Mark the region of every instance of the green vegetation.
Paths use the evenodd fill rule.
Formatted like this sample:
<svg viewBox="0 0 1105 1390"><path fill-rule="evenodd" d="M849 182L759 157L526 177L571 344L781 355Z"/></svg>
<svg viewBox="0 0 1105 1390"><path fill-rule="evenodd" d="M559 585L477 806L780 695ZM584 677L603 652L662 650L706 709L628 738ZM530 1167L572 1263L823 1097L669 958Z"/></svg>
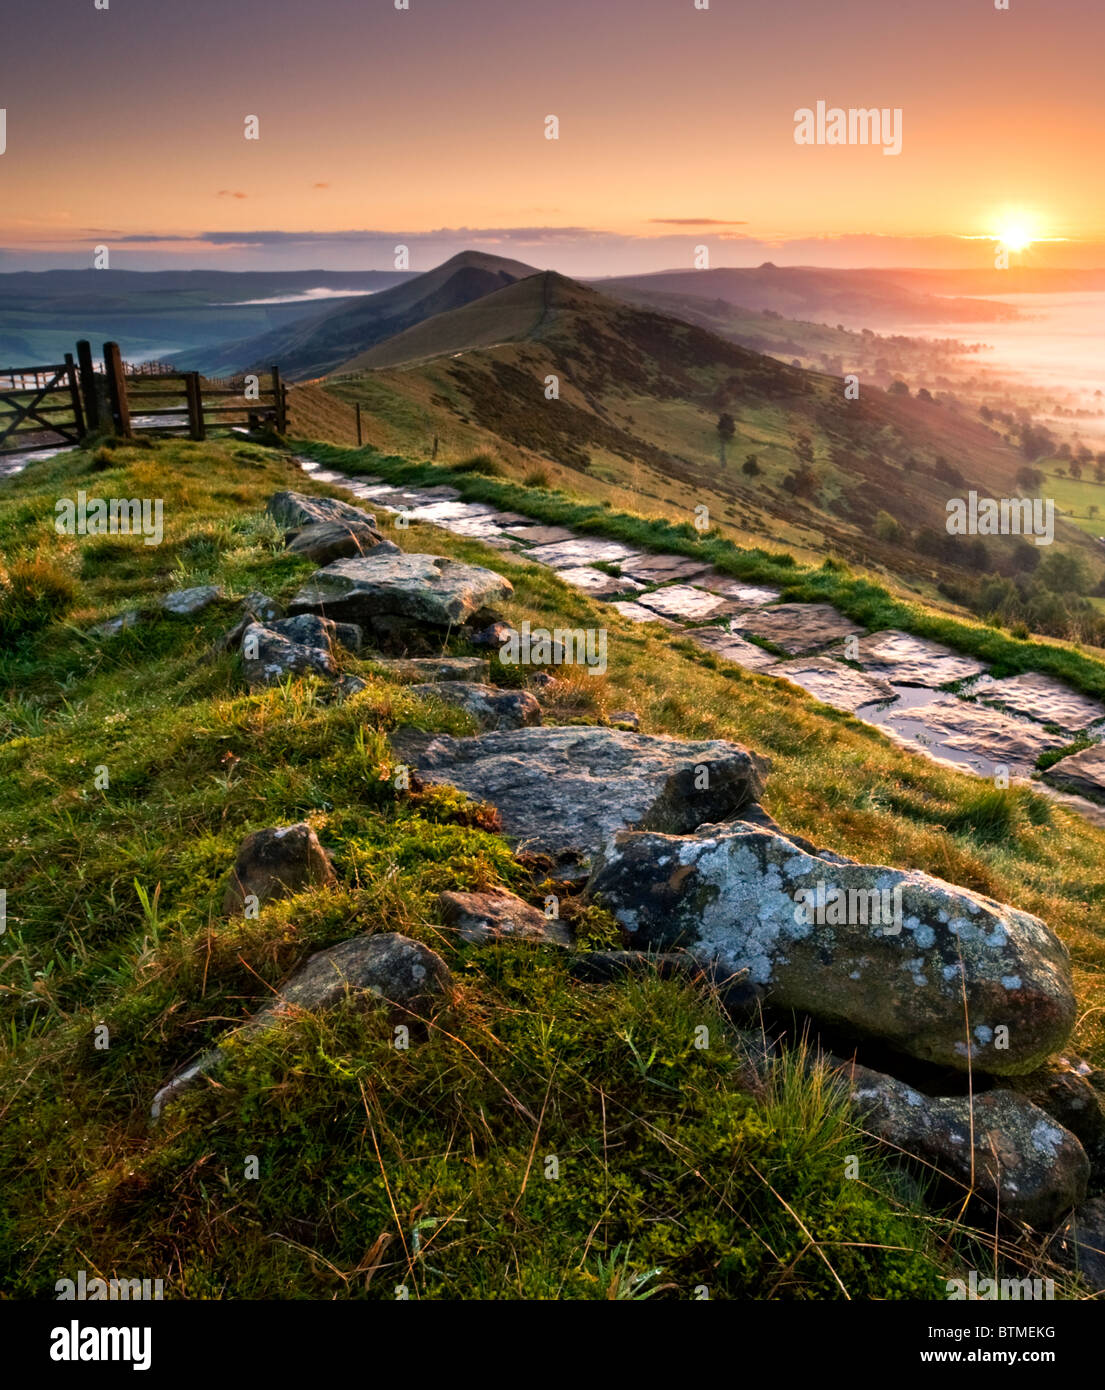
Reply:
<svg viewBox="0 0 1105 1390"><path fill-rule="evenodd" d="M468 732L467 715L421 701L353 659L369 688L343 703L325 703L313 677L246 694L236 657L210 655L250 589L286 599L312 567L286 555L262 507L275 489L317 489L285 458L253 446L178 443L65 455L35 464L0 490L0 546L21 575L65 575L22 590L35 615L0 651L0 834L6 846L7 929L0 986L3 1206L0 1215L0 1279L9 1296L51 1295L55 1280L77 1272L165 1277L167 1297L394 1297L400 1283L415 1297L688 1298L703 1284L715 1298L941 1298L946 1277L993 1260L954 1216L923 1209L920 1191L855 1131L826 1080L795 1048L764 1085L751 1084L739 1037L709 990L651 976L601 988L572 982L561 955L516 945L463 947L439 925L437 892L502 884L540 901L541 869L513 856L489 812L447 789L397 792L387 733L400 725ZM1043 915L1070 946L1082 1008L1076 1048L1105 1062L1105 947L1099 929L1103 833L1021 791L1015 815L978 805L978 782L905 753L871 729L780 684L727 667L681 638L634 628L601 609L611 640L608 674L567 683L549 717L605 720L608 709L637 708L643 731L737 739L773 759L769 807L783 824L843 853L926 870ZM150 1124L149 1100L166 1075L260 1007L307 953L363 932L400 930L441 952L459 984L452 1006L400 1052L380 1014L345 1007L232 1042L229 1065ZM255 921L220 917L219 887L249 830L307 818L333 856L341 885L266 906ZM814 571L475 474L462 474L458 487L554 519L720 558L731 570L861 600L843 570ZM516 584L508 618L549 626L597 620L598 608L547 570L422 525L393 533L399 545L494 565ZM56 535L53 502L83 487L102 495L163 497L166 542ZM227 599L193 620L170 619L148 605L160 592L201 581L223 584ZM149 618L111 638L92 635L93 623L138 604ZM390 476L430 477L421 467L359 455L353 460ZM846 1155L860 1154L860 1178L845 1177ZM260 1179L243 1176L249 1155L259 1159ZM315 449L346 467L349 454Z"/></svg>

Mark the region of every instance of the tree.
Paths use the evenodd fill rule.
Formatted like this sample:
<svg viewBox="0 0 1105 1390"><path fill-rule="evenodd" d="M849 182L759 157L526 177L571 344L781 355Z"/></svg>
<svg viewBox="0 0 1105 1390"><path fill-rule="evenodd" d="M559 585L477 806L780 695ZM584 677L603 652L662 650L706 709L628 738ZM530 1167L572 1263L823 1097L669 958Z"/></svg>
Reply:
<svg viewBox="0 0 1105 1390"><path fill-rule="evenodd" d="M909 387L906 383L900 380L894 380L888 389L888 394L909 396Z"/></svg>
<svg viewBox="0 0 1105 1390"><path fill-rule="evenodd" d="M749 477L755 477L760 475L762 471L759 465L757 456L754 454L748 454L742 466L742 472Z"/></svg>
<svg viewBox="0 0 1105 1390"><path fill-rule="evenodd" d="M724 412L719 416L716 427L721 446L721 461L724 466L726 459L726 445L733 440L735 433L735 422L731 414Z"/></svg>

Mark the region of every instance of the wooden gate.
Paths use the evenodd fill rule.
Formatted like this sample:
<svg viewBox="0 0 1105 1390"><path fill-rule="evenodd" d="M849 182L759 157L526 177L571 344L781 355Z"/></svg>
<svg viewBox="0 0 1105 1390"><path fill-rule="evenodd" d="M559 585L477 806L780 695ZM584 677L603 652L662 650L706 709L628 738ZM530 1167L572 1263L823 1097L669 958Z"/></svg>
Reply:
<svg viewBox="0 0 1105 1390"><path fill-rule="evenodd" d="M85 423L77 371L72 354L67 354L64 363L18 368L0 369L0 455L79 444L85 433Z"/></svg>

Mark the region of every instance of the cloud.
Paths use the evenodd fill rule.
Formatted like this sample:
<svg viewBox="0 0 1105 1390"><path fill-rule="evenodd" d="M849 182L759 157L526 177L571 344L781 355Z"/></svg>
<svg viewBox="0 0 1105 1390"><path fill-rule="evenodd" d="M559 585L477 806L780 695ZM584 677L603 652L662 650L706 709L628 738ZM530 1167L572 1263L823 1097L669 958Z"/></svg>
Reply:
<svg viewBox="0 0 1105 1390"><path fill-rule="evenodd" d="M224 189L219 191L217 195L220 198L230 197L236 199L242 200L248 197L246 193L239 191L233 191Z"/></svg>
<svg viewBox="0 0 1105 1390"><path fill-rule="evenodd" d="M331 185L327 182L316 182L311 186L315 189L328 189Z"/></svg>
<svg viewBox="0 0 1105 1390"><path fill-rule="evenodd" d="M725 220L710 218L648 218L649 224L657 224L683 226L744 226L748 225L747 221L741 220Z"/></svg>

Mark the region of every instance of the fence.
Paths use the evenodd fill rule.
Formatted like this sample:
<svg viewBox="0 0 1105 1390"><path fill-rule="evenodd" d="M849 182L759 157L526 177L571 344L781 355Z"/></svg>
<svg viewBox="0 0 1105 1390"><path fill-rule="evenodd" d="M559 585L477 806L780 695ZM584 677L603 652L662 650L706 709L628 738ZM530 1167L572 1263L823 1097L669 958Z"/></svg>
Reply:
<svg viewBox="0 0 1105 1390"><path fill-rule="evenodd" d="M108 431L124 439L147 433L183 434L194 440L204 440L210 433L244 427L252 431L268 428L285 435L288 425L287 389L275 364L269 374L213 381L196 372L183 372L165 363L126 364L117 343L104 343L102 363L94 362L89 341L77 342L77 361L68 353L64 363L0 370L0 456L79 443L88 434Z"/></svg>

